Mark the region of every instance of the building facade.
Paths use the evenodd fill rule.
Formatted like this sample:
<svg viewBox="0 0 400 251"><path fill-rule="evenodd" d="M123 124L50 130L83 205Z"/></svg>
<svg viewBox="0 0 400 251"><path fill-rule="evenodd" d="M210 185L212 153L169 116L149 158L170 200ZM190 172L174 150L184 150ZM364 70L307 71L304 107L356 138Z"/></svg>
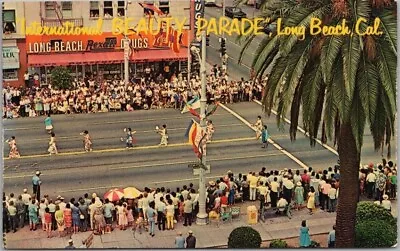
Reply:
<svg viewBox="0 0 400 251"><path fill-rule="evenodd" d="M129 49L130 74L131 78L139 77L148 65L155 74L167 70L172 73L186 69L188 58L188 48L190 32L190 1L155 0L151 1L66 1L27 2L15 4L15 20L13 24L17 33L26 34L14 43L21 41L21 47L16 46L12 47L10 41L10 48L3 50L3 57L19 49L19 56L22 75L18 75L19 84L23 84L23 73L27 68L31 75L35 74L40 75L40 84L48 84L51 80L51 71L54 67L61 66L68 67L72 75L78 78L92 77L100 79L123 78L124 68L124 56L123 39L129 39L130 51ZM10 62L9 67L16 67L16 62L13 66Z"/></svg>
<svg viewBox="0 0 400 251"><path fill-rule="evenodd" d="M21 27L17 25L17 17L24 17L24 10L22 2L2 2L3 20L3 40L2 55L3 82L11 86L17 86L24 83L24 74L27 70L27 64L26 45L25 36Z"/></svg>

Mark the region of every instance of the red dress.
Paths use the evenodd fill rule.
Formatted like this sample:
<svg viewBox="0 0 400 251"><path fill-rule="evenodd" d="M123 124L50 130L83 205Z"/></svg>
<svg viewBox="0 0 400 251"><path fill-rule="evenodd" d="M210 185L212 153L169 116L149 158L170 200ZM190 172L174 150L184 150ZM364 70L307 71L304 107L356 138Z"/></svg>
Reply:
<svg viewBox="0 0 400 251"><path fill-rule="evenodd" d="M46 225L47 224L48 224L52 223L52 217L50 213L45 213L44 216Z"/></svg>
<svg viewBox="0 0 400 251"><path fill-rule="evenodd" d="M64 211L64 220L65 226L66 228L71 227L72 227L72 210L67 208Z"/></svg>

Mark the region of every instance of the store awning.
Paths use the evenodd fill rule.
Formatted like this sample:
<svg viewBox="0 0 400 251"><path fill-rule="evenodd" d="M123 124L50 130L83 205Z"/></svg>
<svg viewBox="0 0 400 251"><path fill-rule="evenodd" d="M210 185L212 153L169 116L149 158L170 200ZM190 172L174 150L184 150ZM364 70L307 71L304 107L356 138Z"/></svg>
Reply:
<svg viewBox="0 0 400 251"><path fill-rule="evenodd" d="M124 55L123 51L117 51L113 52L100 52L96 53L92 52L77 53L57 54L34 54L28 55L28 66L62 66L71 65L94 64L101 64L120 63L124 61Z"/></svg>
<svg viewBox="0 0 400 251"><path fill-rule="evenodd" d="M165 50L161 49L143 50L136 51L131 55L130 60L132 62L148 62L166 60L178 60L182 61L188 59L188 52L187 48L182 47L179 52L180 53L175 53L173 50L169 49Z"/></svg>
<svg viewBox="0 0 400 251"><path fill-rule="evenodd" d="M111 52L89 52L57 54L32 54L28 55L28 66L64 66L68 65L101 64L122 63L124 60L124 51L113 51ZM165 60L188 60L188 53L187 48L182 47L179 53L175 53L172 49L155 49L135 51L130 58L130 62L151 62Z"/></svg>

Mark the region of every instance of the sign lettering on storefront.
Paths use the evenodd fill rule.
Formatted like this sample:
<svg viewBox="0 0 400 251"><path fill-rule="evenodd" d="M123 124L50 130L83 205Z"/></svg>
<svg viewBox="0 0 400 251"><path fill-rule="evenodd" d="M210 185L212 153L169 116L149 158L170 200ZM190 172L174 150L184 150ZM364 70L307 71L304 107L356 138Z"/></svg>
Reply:
<svg viewBox="0 0 400 251"><path fill-rule="evenodd" d="M3 69L18 69L20 68L19 55L19 51L18 47L3 47L2 50Z"/></svg>
<svg viewBox="0 0 400 251"><path fill-rule="evenodd" d="M195 0L194 3L194 34L196 34L198 29L198 20L204 17L205 2L204 1L206 0Z"/></svg>
<svg viewBox="0 0 400 251"><path fill-rule="evenodd" d="M146 38L130 39L129 45L131 49L147 49L149 46L149 42L148 38L144 37ZM124 49L124 45L121 39L121 48Z"/></svg>
<svg viewBox="0 0 400 251"><path fill-rule="evenodd" d="M28 53L40 53L61 52L72 52L83 51L83 41L53 41L53 46L51 42L39 42L29 43L28 46Z"/></svg>

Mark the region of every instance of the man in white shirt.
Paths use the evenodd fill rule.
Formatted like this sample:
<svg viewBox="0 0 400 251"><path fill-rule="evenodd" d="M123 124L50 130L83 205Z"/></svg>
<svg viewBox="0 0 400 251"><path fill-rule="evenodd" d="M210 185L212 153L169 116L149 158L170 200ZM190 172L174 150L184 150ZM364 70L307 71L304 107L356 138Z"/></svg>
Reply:
<svg viewBox="0 0 400 251"><path fill-rule="evenodd" d="M27 188L23 189L22 200L24 204L25 208L25 222L29 221L28 218L29 220L28 213L28 209L29 203L31 199L31 195L29 194L27 189L25 189Z"/></svg>
<svg viewBox="0 0 400 251"><path fill-rule="evenodd" d="M336 195L337 191L334 184L332 184L330 189L328 191L328 196L329 200L328 207L328 212L335 212L336 206Z"/></svg>
<svg viewBox="0 0 400 251"><path fill-rule="evenodd" d="M388 195L384 194L386 195L383 195L383 199L381 205L383 207L390 212L391 212L391 201L389 199Z"/></svg>
<svg viewBox="0 0 400 251"><path fill-rule="evenodd" d="M282 197L284 196L280 196L280 198L277 204L277 209L276 214L282 214L285 210L288 204L288 202L286 201L287 200Z"/></svg>
<svg viewBox="0 0 400 251"><path fill-rule="evenodd" d="M283 194L283 195L285 199L286 199L288 203L291 203L292 196L294 185L292 181L287 178L289 177L285 176L284 177L282 180Z"/></svg>
<svg viewBox="0 0 400 251"><path fill-rule="evenodd" d="M270 183L271 193L271 207L273 208L277 207L277 203L278 193L279 183L277 181L277 177L274 177L274 180Z"/></svg>
<svg viewBox="0 0 400 251"><path fill-rule="evenodd" d="M375 185L376 179L376 174L372 171L370 171L367 176L366 178L367 188L367 196L368 198L372 198Z"/></svg>
<svg viewBox="0 0 400 251"><path fill-rule="evenodd" d="M186 200L189 193L188 189L187 191L187 186L185 185L184 184L183 189L181 192L181 196L182 195L184 200Z"/></svg>
<svg viewBox="0 0 400 251"><path fill-rule="evenodd" d="M164 198L162 196L157 203L156 201L155 208L156 212L157 210L157 220L158 228L161 232L161 227L162 225L162 230L165 231L165 227L166 217L165 213L166 211L166 206L164 202Z"/></svg>

